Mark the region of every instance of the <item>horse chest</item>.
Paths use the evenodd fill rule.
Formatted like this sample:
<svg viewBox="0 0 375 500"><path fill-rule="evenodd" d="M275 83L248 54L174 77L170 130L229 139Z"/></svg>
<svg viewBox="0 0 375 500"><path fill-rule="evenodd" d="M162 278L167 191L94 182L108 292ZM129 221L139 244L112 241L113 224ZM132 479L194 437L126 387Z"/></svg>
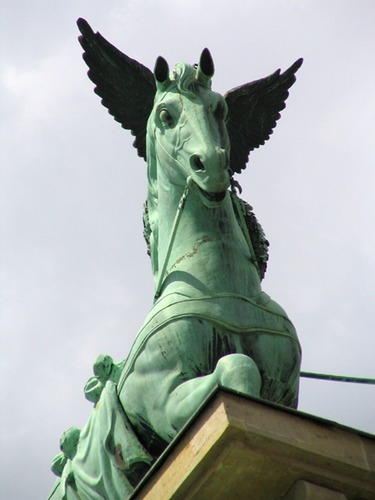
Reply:
<svg viewBox="0 0 375 500"><path fill-rule="evenodd" d="M166 271L165 289L168 286L168 291L185 290L193 288L206 294L225 293L236 293L252 297L260 292L260 284L258 274L252 261L249 248L229 204L224 202L221 207L214 208L192 202L187 205L175 238Z"/></svg>

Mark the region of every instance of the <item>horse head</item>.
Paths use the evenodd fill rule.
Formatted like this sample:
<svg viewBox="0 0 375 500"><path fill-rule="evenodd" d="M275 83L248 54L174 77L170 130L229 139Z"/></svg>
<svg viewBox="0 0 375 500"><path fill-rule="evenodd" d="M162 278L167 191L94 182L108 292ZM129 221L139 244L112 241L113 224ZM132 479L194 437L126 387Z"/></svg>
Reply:
<svg viewBox="0 0 375 500"><path fill-rule="evenodd" d="M102 99L102 103L113 117L126 129L130 129L135 138L134 144L140 156L149 162L152 151L146 152L146 127L149 132L149 138L158 139L157 154L168 159L167 165L172 161L176 172L169 171L169 175L174 177L178 184L190 176L204 192L217 193L227 189L230 176L245 169L251 152L266 142L272 134L289 95L289 89L296 80L295 74L304 60L299 59L283 73L279 70L265 78L241 85L227 92L224 97L211 91L211 79L214 73L214 65L209 51L204 48L198 66L179 63L170 75L167 63L162 57L158 58L153 72L140 63L121 52L98 33L94 33L88 22L81 18L77 21L81 34L79 40L84 50L83 58L89 67L88 76L96 84L95 91Z"/></svg>
<svg viewBox="0 0 375 500"><path fill-rule="evenodd" d="M211 81L214 71L214 66L209 50L204 48L198 65L193 66L179 62L171 73L167 63L161 56L157 59L154 72L156 84L156 91L153 108L148 121L147 130L148 143L147 156L149 164L156 161L167 181L177 186L185 187L188 179L196 184L205 195L211 198L222 198L230 183L229 161L230 155L230 143L225 121L228 115L228 108L223 96L211 90Z"/></svg>

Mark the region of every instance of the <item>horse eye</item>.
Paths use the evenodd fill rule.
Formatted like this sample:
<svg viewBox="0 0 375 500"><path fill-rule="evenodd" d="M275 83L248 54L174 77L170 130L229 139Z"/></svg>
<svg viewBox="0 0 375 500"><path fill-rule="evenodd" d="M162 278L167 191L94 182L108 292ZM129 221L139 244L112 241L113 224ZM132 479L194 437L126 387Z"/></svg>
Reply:
<svg viewBox="0 0 375 500"><path fill-rule="evenodd" d="M173 124L173 118L171 114L165 109L163 109L160 113L159 117L161 122L164 124L166 124L168 126L172 126Z"/></svg>
<svg viewBox="0 0 375 500"><path fill-rule="evenodd" d="M224 119L225 111L223 103L219 102L214 111L214 116L215 114L216 119L221 120L223 120Z"/></svg>

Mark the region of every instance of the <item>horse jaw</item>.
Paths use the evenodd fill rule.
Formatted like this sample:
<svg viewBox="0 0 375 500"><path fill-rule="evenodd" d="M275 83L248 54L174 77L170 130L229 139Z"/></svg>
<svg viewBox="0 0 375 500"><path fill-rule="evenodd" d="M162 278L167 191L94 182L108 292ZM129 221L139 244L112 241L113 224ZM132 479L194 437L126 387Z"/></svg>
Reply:
<svg viewBox="0 0 375 500"><path fill-rule="evenodd" d="M210 192L205 190L194 180L193 176L190 176L187 180L187 185L189 189L194 188L199 198L204 205L209 208L216 208L222 205L228 191L226 187L223 191L214 192Z"/></svg>
<svg viewBox="0 0 375 500"><path fill-rule="evenodd" d="M210 209L216 209L222 207L227 197L227 195L228 191L224 191L220 193L213 193L215 194L205 192L199 189L198 192L198 196L202 204L206 207Z"/></svg>

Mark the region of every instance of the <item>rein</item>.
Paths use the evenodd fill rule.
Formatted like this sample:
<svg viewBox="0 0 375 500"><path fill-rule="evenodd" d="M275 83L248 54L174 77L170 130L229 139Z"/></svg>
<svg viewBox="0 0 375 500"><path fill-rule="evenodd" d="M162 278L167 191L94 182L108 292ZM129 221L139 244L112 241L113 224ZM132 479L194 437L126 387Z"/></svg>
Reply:
<svg viewBox="0 0 375 500"><path fill-rule="evenodd" d="M170 238L168 245L166 254L163 265L160 272L158 282L155 293L154 298L155 302L160 296L161 289L164 282L164 276L168 263L175 239L177 231L182 214L190 187L194 181L190 175L187 179L185 187L179 202L172 228Z"/></svg>

